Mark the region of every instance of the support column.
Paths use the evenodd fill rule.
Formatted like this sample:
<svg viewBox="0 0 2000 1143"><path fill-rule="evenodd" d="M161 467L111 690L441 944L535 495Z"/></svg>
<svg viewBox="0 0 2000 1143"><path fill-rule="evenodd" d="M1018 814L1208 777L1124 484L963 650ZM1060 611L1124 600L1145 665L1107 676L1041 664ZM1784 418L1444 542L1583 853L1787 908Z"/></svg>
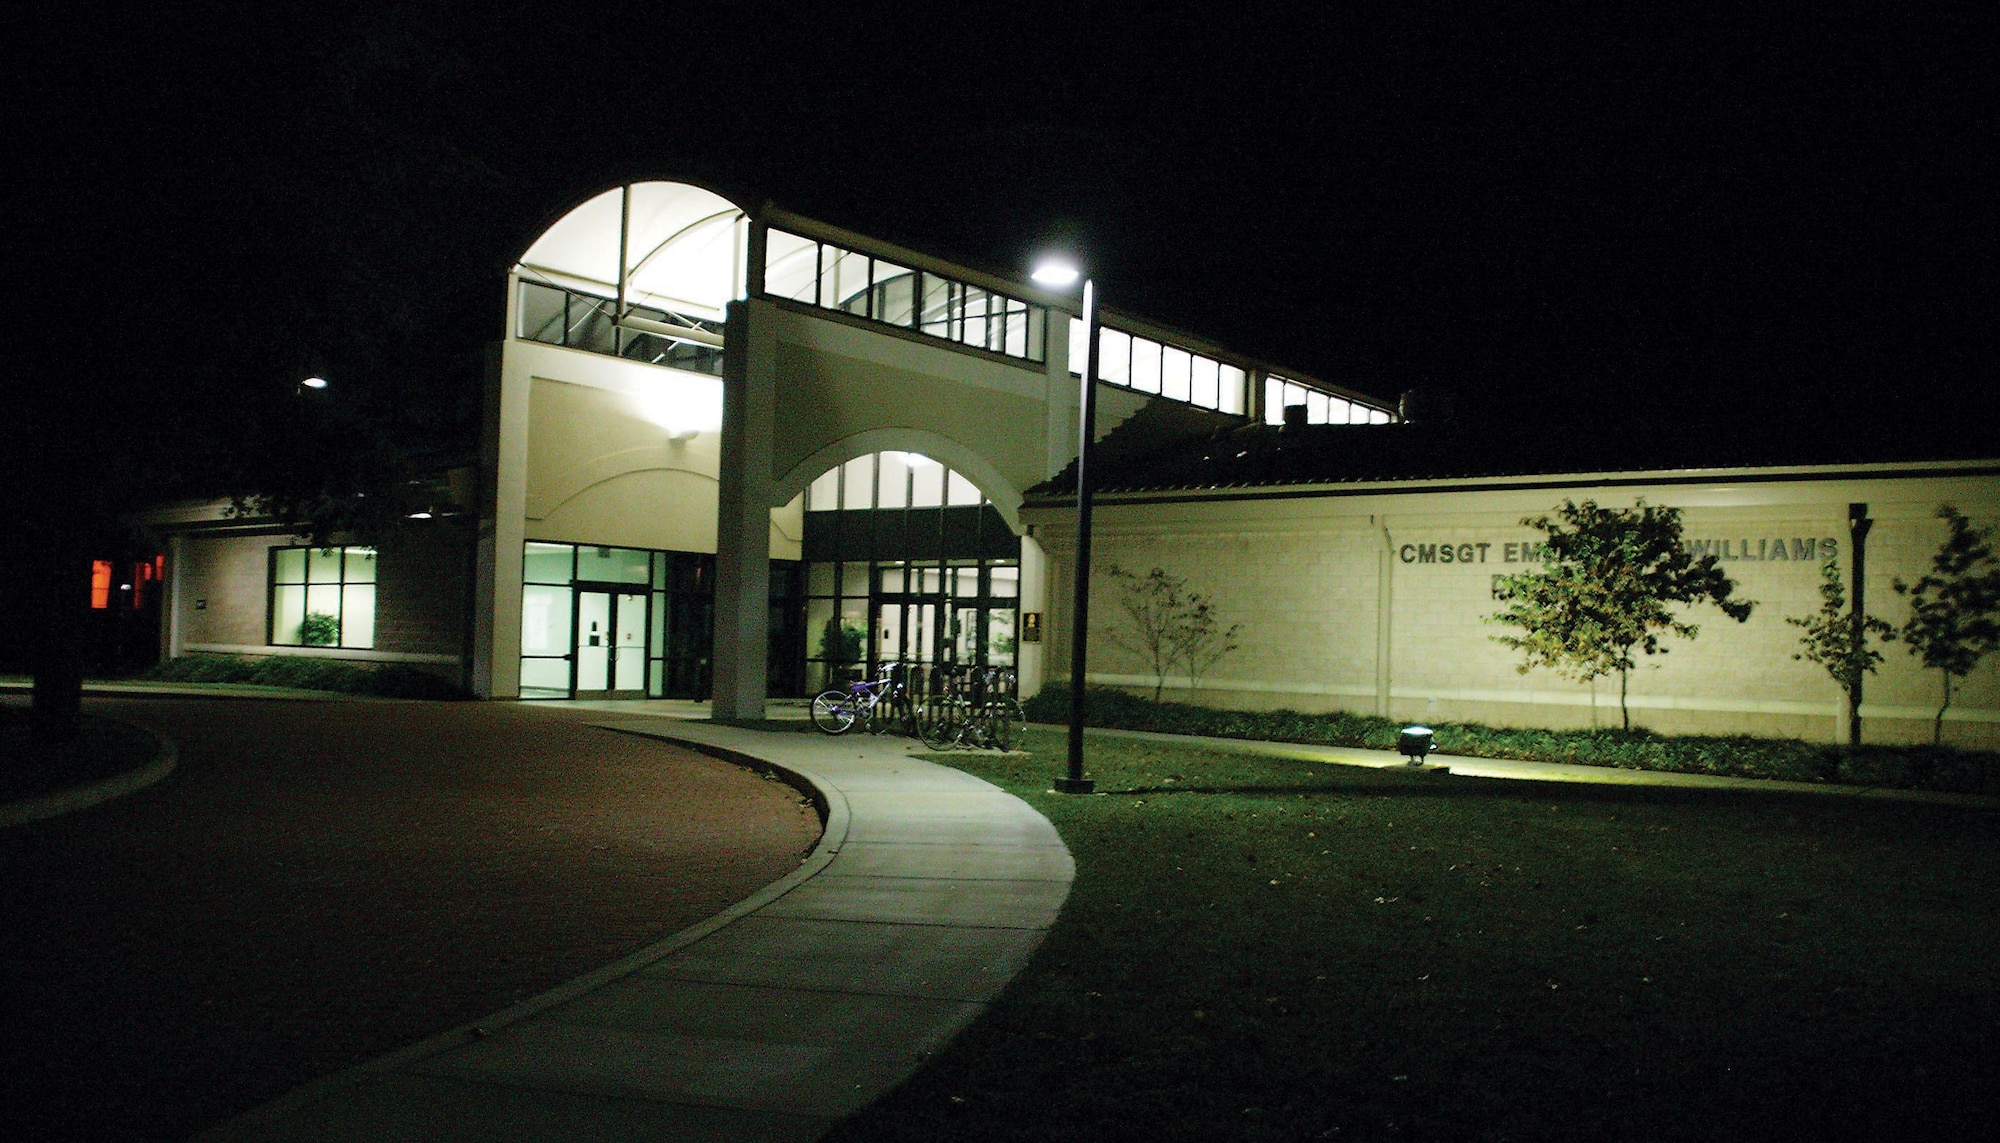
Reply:
<svg viewBox="0 0 2000 1143"><path fill-rule="evenodd" d="M188 545L185 535L177 533L167 537L167 553L165 582L159 586L163 607L161 634L160 659L163 663L179 657L184 643L185 607L185 587L188 579L185 567Z"/></svg>
<svg viewBox="0 0 2000 1143"><path fill-rule="evenodd" d="M1266 380L1269 374L1267 370L1260 368L1254 368L1247 371L1246 378L1245 410L1252 424L1264 424L1268 413L1267 406Z"/></svg>
<svg viewBox="0 0 2000 1143"><path fill-rule="evenodd" d="M1051 309L1048 318L1044 431L1045 471L1050 474L1058 473L1075 458L1080 415L1080 386L1069 371L1070 349L1069 315L1061 309Z"/></svg>
<svg viewBox="0 0 2000 1143"><path fill-rule="evenodd" d="M1048 631L1050 593L1047 589L1046 560L1042 545L1033 533L1021 536L1019 607L1023 615L1031 612L1041 614L1044 620L1042 631ZM1045 679L1045 643L1026 641L1024 631L1017 630L1017 680L1019 697L1024 700L1039 693Z"/></svg>
<svg viewBox="0 0 2000 1143"><path fill-rule="evenodd" d="M714 719L763 719L767 689L768 600L773 437L775 426L776 366L775 321L768 303L753 299L730 303L726 318L723 399L717 517L717 561L712 695Z"/></svg>
<svg viewBox="0 0 2000 1143"><path fill-rule="evenodd" d="M1376 675L1375 680L1375 712L1379 717L1390 718L1392 706L1392 628L1394 612L1394 580L1393 543L1386 518L1378 518L1378 523L1382 543L1378 551Z"/></svg>
<svg viewBox="0 0 2000 1143"><path fill-rule="evenodd" d="M474 594L470 646L472 658L471 681L473 692L481 698L516 698L519 692L521 602L527 480L529 402L532 380L524 365L508 362L502 346L489 348L482 420L481 484L477 493L479 520L474 559Z"/></svg>

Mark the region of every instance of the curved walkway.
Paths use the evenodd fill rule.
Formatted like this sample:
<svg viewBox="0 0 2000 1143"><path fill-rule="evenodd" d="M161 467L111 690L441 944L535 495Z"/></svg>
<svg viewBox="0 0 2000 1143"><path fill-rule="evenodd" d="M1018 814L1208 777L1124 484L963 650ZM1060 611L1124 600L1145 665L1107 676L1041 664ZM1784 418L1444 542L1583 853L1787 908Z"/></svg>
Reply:
<svg viewBox="0 0 2000 1143"><path fill-rule="evenodd" d="M909 757L914 745L895 740L739 729L703 722L609 715L594 724L781 768L811 784L828 815L822 845L800 870L708 922L522 1005L314 1084L201 1135L201 1140L486 1140L490 1139L811 1140L912 1073L982 1011L1038 948L1069 891L1075 866L1052 825L1025 803L972 776Z"/></svg>
<svg viewBox="0 0 2000 1143"><path fill-rule="evenodd" d="M57 790L45 795L0 804L0 829L21 825L84 810L144 790L169 776L177 766L177 748L171 740L157 735L158 747L152 760L136 768L80 785Z"/></svg>

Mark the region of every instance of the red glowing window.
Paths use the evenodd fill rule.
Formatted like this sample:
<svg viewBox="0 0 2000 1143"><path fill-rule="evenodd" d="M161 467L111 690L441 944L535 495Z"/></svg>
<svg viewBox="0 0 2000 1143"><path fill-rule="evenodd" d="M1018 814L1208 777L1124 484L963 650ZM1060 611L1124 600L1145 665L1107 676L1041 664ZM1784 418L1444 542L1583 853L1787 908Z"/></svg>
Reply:
<svg viewBox="0 0 2000 1143"><path fill-rule="evenodd" d="M113 567L111 561L92 561L91 590L91 608L96 609L109 609Z"/></svg>

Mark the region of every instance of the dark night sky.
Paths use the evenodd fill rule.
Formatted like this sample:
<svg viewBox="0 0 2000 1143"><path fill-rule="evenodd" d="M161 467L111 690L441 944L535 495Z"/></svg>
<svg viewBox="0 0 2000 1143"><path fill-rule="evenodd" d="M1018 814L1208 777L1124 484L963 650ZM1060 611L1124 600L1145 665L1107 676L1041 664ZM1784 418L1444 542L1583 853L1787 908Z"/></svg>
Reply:
<svg viewBox="0 0 2000 1143"><path fill-rule="evenodd" d="M191 399L225 373L280 369L255 331L270 320L289 345L370 280L420 335L467 357L498 332L498 270L547 215L620 177L694 175L863 231L1015 275L1048 238L1080 243L1110 304L1382 396L1419 384L1455 394L1462 418L1502 423L1551 416L1614 430L1678 430L1705 418L1811 433L1834 423L1889 430L1947 409L1954 425L1990 432L1994 217L1982 162L1994 143L1992 67L1975 56L1992 20L1928 5L1697 17L1611 5L1480 14L1427 6L957 6L915 17L906 5L844 5L805 22L765 6L649 5L639 17L502 2L461 24L428 2L342 18L281 6L250 21L155 13L111 26L51 29L17 67L45 154L25 208L30 241L61 249L79 295L94 288L78 268L117 264L145 287L115 300L164 345L202 344L213 371L174 379ZM120 203L114 219L80 242L61 237ZM329 251L348 263L343 284L328 285Z"/></svg>

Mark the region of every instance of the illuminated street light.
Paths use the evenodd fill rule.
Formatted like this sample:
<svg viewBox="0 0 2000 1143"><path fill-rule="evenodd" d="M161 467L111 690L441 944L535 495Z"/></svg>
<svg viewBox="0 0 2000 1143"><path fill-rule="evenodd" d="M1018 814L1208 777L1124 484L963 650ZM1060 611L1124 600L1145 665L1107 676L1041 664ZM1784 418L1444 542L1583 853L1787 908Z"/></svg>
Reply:
<svg viewBox="0 0 2000 1143"><path fill-rule="evenodd" d="M1069 262L1058 260L1050 260L1037 266L1031 275L1032 280L1040 284L1054 288L1066 288L1076 282L1081 275L1080 270Z"/></svg>
<svg viewBox="0 0 2000 1143"><path fill-rule="evenodd" d="M1036 267L1030 277L1039 284L1062 289L1082 279L1082 324L1086 350L1079 409L1079 449L1076 462L1077 511L1072 620L1067 775L1054 780L1056 792L1086 794L1094 792L1094 781L1083 775L1083 747L1092 506L1089 461L1093 448L1096 399L1094 379L1098 369L1098 324L1093 281L1070 261L1049 258Z"/></svg>

